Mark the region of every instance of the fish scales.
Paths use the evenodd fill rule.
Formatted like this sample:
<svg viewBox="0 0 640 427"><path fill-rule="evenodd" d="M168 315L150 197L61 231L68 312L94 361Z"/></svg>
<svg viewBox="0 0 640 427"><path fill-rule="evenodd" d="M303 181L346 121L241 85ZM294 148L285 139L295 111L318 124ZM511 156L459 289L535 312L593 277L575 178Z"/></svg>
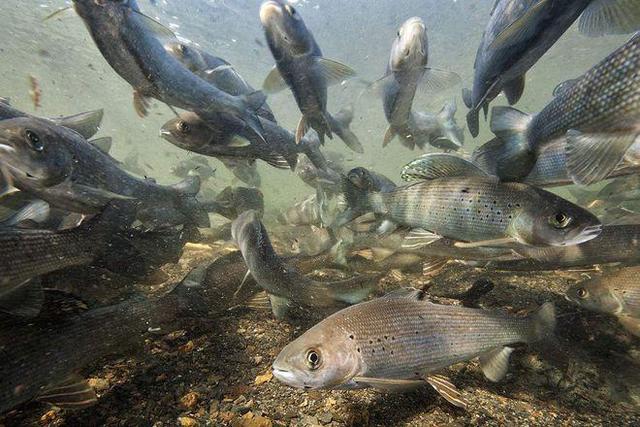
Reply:
<svg viewBox="0 0 640 427"><path fill-rule="evenodd" d="M390 299L382 304L375 301L348 308L334 316L336 328L353 339L354 344L366 366L366 376L381 378L406 378L423 375L443 368L457 362L467 360L479 354L502 345L527 340L531 333L530 327L527 319L509 317L478 310L452 306L441 306L422 301L411 301L404 299ZM370 305L377 304L374 311Z"/></svg>

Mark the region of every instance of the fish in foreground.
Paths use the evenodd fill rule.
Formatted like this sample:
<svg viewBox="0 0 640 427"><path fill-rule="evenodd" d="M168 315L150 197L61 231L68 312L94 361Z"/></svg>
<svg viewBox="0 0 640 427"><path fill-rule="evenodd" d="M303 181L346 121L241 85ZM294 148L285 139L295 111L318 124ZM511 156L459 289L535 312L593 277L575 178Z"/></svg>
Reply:
<svg viewBox="0 0 640 427"><path fill-rule="evenodd" d="M80 213L97 213L113 199L134 199L138 201L137 216L148 228L193 223L208 227L209 218L195 197L200 188L200 179L195 175L173 186L162 186L149 179L140 179L132 176L121 169L118 162L99 148L89 143L78 133L43 119L21 117L0 122L0 162L8 169L15 187L47 202L53 207Z"/></svg>
<svg viewBox="0 0 640 427"><path fill-rule="evenodd" d="M544 146L561 137L566 139L566 163L569 176L575 183L585 185L597 182L610 175L622 161L627 151L637 140L640 130L640 33L636 33L629 41L609 55L579 78L556 93L553 99L536 115L528 115L510 107L493 107L490 127L499 139L478 148L474 155L495 162L497 176L506 181L518 180L529 174L535 163L537 155Z"/></svg>
<svg viewBox="0 0 640 427"><path fill-rule="evenodd" d="M584 33L595 35L607 33L631 33L640 29L640 8L637 2L632 0L613 0L607 1L595 0L558 1L544 0L498 0L493 7L490 18L477 51L474 67L475 72L472 90L463 90L463 98L466 105L470 110L467 116L468 129L474 138L479 134L479 112L484 109L485 119L490 102L503 91L510 105L517 103L523 93L525 85L525 73L544 55L572 24L581 15L580 30Z"/></svg>
<svg viewBox="0 0 640 427"><path fill-rule="evenodd" d="M346 308L325 319L283 348L272 365L273 374L280 381L290 386L307 389L329 389L374 387L389 390L402 390L428 383L448 401L456 406L467 408L468 404L460 391L438 372L451 365L479 357L482 371L490 381L499 381L507 373L509 357L514 350L509 346L518 343L534 343L551 337L555 326L555 310L551 303L544 303L537 312L527 317L517 317L466 307L438 305L421 299L421 292L414 289L400 289L383 297Z"/></svg>
<svg viewBox="0 0 640 427"><path fill-rule="evenodd" d="M86 139L90 139L99 131L103 116L103 110L99 109L64 117L52 118L47 119L56 124L73 130L79 133ZM4 120L21 117L35 117L31 115L12 107L6 99L0 98L0 120Z"/></svg>
<svg viewBox="0 0 640 427"><path fill-rule="evenodd" d="M121 202L108 205L99 215L75 228L59 231L36 229L27 229L15 227L0 227L0 310L12 314L27 317L31 317L38 314L42 301L41 289L38 283L33 283L29 281L44 274L72 266L89 264L101 257L104 264L121 271L124 267L116 265L125 259L124 247L116 245L124 239L118 236L133 220L133 211ZM133 264L133 259L127 260Z"/></svg>
<svg viewBox="0 0 640 427"><path fill-rule="evenodd" d="M320 282L309 279L287 264L278 256L273 248L266 230L254 211L248 210L241 214L232 224L232 236L239 247L247 265L248 271L262 288L269 294L274 315L278 318L283 318L290 307L317 308L339 308L347 304L353 304L361 301L368 296L377 284L376 276L362 275L341 281L329 282Z"/></svg>
<svg viewBox="0 0 640 427"><path fill-rule="evenodd" d="M259 92L244 96L234 96L227 93L199 77L187 68L165 50L162 41L167 39L176 40L175 35L165 27L141 13L136 1L107 0L103 1L85 0L73 0L73 6L84 22L91 36L105 59L118 74L134 88L134 105L138 114L143 117L147 114L148 98L153 98L172 106L207 115L229 114L250 128L260 137L262 129L256 113L265 101L265 95Z"/></svg>
<svg viewBox="0 0 640 427"><path fill-rule="evenodd" d="M640 267L636 266L608 271L602 274L572 286L567 292L566 297L586 309L615 316L628 332L640 337Z"/></svg>
<svg viewBox="0 0 640 427"><path fill-rule="evenodd" d="M420 17L412 17L403 23L398 30L396 38L393 43L386 71L385 76L376 83L382 84L384 112L389 125L384 137L383 146L385 146L397 136L401 138L402 144L413 150L416 144L423 145L432 139L415 133L424 134L426 130L433 129L438 122L445 125L454 119L455 111L445 110L436 117L422 113L418 115L412 111L413 102L418 88L423 87L432 94L439 89L445 89L459 82L460 78L457 74L443 70L428 67L428 43L426 26ZM455 138L454 144L459 142L459 138ZM434 134L433 141L437 139Z"/></svg>
<svg viewBox="0 0 640 427"><path fill-rule="evenodd" d="M407 237L406 247L417 247L426 245L443 237L458 241L459 247L499 246L517 243L536 246L563 246L585 242L598 236L601 226L600 221L586 210L547 191L519 183L501 183L464 159L446 154L427 154L410 163L403 168L402 176L405 181L419 180L386 192L370 192L359 189L348 180L344 181L344 192L347 203L354 213L361 215L371 212L378 214L390 222L413 230Z"/></svg>
<svg viewBox="0 0 640 427"><path fill-rule="evenodd" d="M276 64L265 80L263 88L268 93L274 93L290 87L302 115L296 131L296 142L300 142L310 127L316 131L323 145L325 136L332 138L335 132L352 150L362 153L364 149L357 139L345 138L343 127L327 112L327 89L330 85L340 83L356 74L352 69L338 62L324 58L319 46L294 7L283 0L267 0L260 7L260 19L265 31L267 42Z"/></svg>

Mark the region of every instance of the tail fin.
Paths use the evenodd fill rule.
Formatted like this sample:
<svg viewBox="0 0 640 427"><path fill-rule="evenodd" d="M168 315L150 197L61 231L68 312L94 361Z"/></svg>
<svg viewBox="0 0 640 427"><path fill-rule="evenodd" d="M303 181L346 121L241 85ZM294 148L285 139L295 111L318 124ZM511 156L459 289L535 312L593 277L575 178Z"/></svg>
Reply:
<svg viewBox="0 0 640 427"><path fill-rule="evenodd" d="M457 111L457 107L454 101L446 103L438 114L438 119L444 131L444 134L446 138L459 147L462 147L464 140L464 131L457 124L455 117Z"/></svg>
<svg viewBox="0 0 640 427"><path fill-rule="evenodd" d="M266 101L266 95L260 91L256 91L242 97L247 105L247 109L241 118L244 122L262 141L266 143L266 140L263 135L263 128L258 116L257 113Z"/></svg>
<svg viewBox="0 0 640 427"><path fill-rule="evenodd" d="M556 314L554 305L550 302L546 302L540 307L536 313L531 316L531 322L532 326L531 331L530 342L542 341L552 337L556 326Z"/></svg>
<svg viewBox="0 0 640 427"><path fill-rule="evenodd" d="M92 138L99 130L103 117L103 109L90 111L58 119L55 122L62 126L74 130L86 139Z"/></svg>
<svg viewBox="0 0 640 427"><path fill-rule="evenodd" d="M476 107L468 111L466 118L468 128L470 133L474 138L478 136L479 132L479 111Z"/></svg>
<svg viewBox="0 0 640 427"><path fill-rule="evenodd" d="M327 118L330 124L332 131L339 136L352 151L359 153L364 153L364 148L356 135L351 131L350 126L353 119L353 111L351 107L340 110L335 117L327 114Z"/></svg>
<svg viewBox="0 0 640 427"><path fill-rule="evenodd" d="M330 282L315 282L315 286L318 290L322 290L324 294L333 300L349 304L355 304L362 301L374 291L378 284L378 280L381 276L380 274L370 275L363 274L345 280Z"/></svg>

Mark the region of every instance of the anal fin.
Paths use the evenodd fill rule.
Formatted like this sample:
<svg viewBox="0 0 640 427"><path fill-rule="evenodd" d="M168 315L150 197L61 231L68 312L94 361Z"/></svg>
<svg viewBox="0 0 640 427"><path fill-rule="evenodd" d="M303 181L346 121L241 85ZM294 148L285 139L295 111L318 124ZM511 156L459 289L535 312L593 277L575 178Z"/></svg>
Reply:
<svg viewBox="0 0 640 427"><path fill-rule="evenodd" d="M409 233L405 238L402 245L402 248L407 249L417 249L429 245L438 240L442 238L442 237L436 234L426 230L420 229L412 229Z"/></svg>
<svg viewBox="0 0 640 427"><path fill-rule="evenodd" d="M463 397L461 392L445 377L441 375L429 374L424 377L424 380L428 383L446 400L453 405L468 410L468 401Z"/></svg>
<svg viewBox="0 0 640 427"><path fill-rule="evenodd" d="M289 299L271 294L269 295L271 306L272 311L275 317L279 320L281 320L285 318L290 308L291 304Z"/></svg>
<svg viewBox="0 0 640 427"><path fill-rule="evenodd" d="M391 379L387 378L359 377L354 377L353 381L359 385L363 385L386 391L403 391L424 385L424 380Z"/></svg>
<svg viewBox="0 0 640 427"><path fill-rule="evenodd" d="M498 347L480 355L479 358L481 368L486 378L493 382L498 382L506 375L508 368L509 358L514 349L510 347Z"/></svg>
<svg viewBox="0 0 640 427"><path fill-rule="evenodd" d="M503 92L507 98L509 105L513 105L518 102L522 95L524 91L525 85L525 74L515 78L506 84L503 88Z"/></svg>
<svg viewBox="0 0 640 427"><path fill-rule="evenodd" d="M45 402L59 407L65 409L81 409L89 407L93 405L97 402L97 397L94 389L90 387L86 380L72 375L66 382L44 389L37 398L38 401Z"/></svg>

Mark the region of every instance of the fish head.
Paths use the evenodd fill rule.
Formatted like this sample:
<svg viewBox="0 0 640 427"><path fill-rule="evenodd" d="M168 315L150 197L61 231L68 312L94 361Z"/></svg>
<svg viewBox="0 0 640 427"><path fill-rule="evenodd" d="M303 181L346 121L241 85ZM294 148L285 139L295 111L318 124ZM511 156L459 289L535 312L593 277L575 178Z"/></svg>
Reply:
<svg viewBox="0 0 640 427"><path fill-rule="evenodd" d="M119 16L125 12L132 10L139 12L139 8L135 0L73 0L73 7L80 17L86 20L103 19L110 17Z"/></svg>
<svg viewBox="0 0 640 427"><path fill-rule="evenodd" d="M356 187L362 190L368 190L374 186L370 172L366 169L362 167L358 167L349 171L347 177L352 184Z"/></svg>
<svg viewBox="0 0 640 427"><path fill-rule="evenodd" d="M532 187L539 197L531 197L528 201L524 202L522 207L510 225L512 235L521 243L536 246L566 246L577 245L595 238L599 235L602 229L602 225L599 219L589 211L547 191ZM519 203L515 203L517 209Z"/></svg>
<svg viewBox="0 0 640 427"><path fill-rule="evenodd" d="M623 303L618 299L613 291L611 286L599 277L595 277L573 285L566 291L566 298L586 309L603 313L612 314L619 314L623 309Z"/></svg>
<svg viewBox="0 0 640 427"><path fill-rule="evenodd" d="M160 133L161 137L171 143L181 148L188 150L196 150L204 147L211 143L215 137L217 129L213 129L208 123L203 120L195 113L183 113L178 117L174 118L165 123L161 128Z"/></svg>
<svg viewBox="0 0 640 427"><path fill-rule="evenodd" d="M272 365L273 375L280 381L292 387L307 389L328 389L346 385L360 370L362 363L353 343L342 329L332 326L330 317L313 327L298 338L284 347L276 358Z"/></svg>
<svg viewBox="0 0 640 427"><path fill-rule="evenodd" d="M281 59L277 56L282 52L286 52L291 55L296 56L303 55L311 52L315 45L315 43L302 18L295 8L284 0L268 0L262 3L260 10L260 19L264 29L267 40L276 60Z"/></svg>
<svg viewBox="0 0 640 427"><path fill-rule="evenodd" d="M233 222L231 226L231 231L232 237L237 244L242 248L242 244L252 241L261 241L260 236L266 236L266 231L259 219L258 214L256 211L250 209L241 212Z"/></svg>
<svg viewBox="0 0 640 427"><path fill-rule="evenodd" d="M417 17L412 17L405 21L397 31L397 35L392 46L389 65L391 70L395 71L412 70L419 67L423 68L427 65L428 59L428 41L427 37L426 26L421 18Z"/></svg>
<svg viewBox="0 0 640 427"><path fill-rule="evenodd" d="M15 181L30 185L44 186L46 187L58 184L70 176L73 169L74 157L65 145L65 139L83 138L75 132L57 125L49 121L35 118L22 117L13 119L5 120L0 123L0 165L4 166Z"/></svg>
<svg viewBox="0 0 640 427"><path fill-rule="evenodd" d="M191 71L195 72L206 69L207 65L199 51L183 42L173 40L164 44L164 48L169 54L175 58Z"/></svg>

